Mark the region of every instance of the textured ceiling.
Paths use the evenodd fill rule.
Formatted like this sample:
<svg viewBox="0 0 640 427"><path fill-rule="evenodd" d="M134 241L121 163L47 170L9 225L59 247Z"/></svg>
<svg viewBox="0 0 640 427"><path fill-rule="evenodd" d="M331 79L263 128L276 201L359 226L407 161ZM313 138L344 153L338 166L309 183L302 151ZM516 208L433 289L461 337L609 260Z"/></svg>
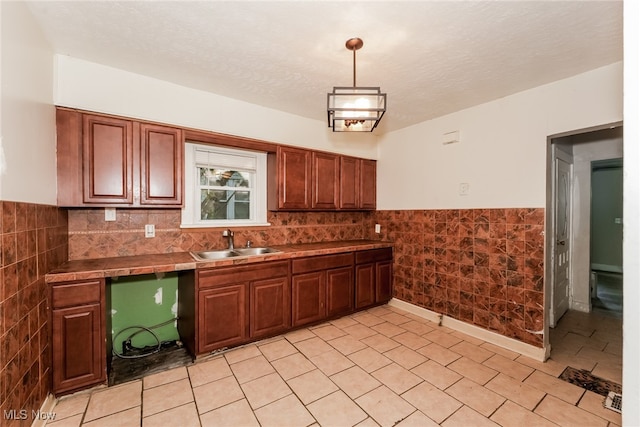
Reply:
<svg viewBox="0 0 640 427"><path fill-rule="evenodd" d="M79 1L27 1L31 10L56 52L130 71L318 120L326 120L326 94L335 86L350 86L352 82L352 54L344 46L346 39L356 36L364 39L364 47L357 53L357 85L362 86L380 86L388 95L388 109L376 133L394 130L622 60L622 1L370 1L366 2L342 1Z"/></svg>

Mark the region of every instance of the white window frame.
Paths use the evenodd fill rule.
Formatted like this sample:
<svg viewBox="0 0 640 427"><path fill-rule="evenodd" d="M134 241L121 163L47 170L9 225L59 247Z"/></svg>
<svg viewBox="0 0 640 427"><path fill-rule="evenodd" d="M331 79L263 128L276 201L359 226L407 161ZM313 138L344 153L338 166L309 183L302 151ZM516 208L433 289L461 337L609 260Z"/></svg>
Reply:
<svg viewBox="0 0 640 427"><path fill-rule="evenodd" d="M185 202L182 211L181 228L202 228L244 226L266 226L270 225L267 221L267 153L222 147L211 145L186 142L185 147L184 165L185 175ZM249 158L255 161L255 181L250 193L250 218L234 220L201 220L198 165L196 158L196 151L207 151L213 160L209 162L209 166L224 168L234 167L228 164L224 165L215 165L215 154L227 157L238 157ZM237 168L241 170L248 170L245 168Z"/></svg>

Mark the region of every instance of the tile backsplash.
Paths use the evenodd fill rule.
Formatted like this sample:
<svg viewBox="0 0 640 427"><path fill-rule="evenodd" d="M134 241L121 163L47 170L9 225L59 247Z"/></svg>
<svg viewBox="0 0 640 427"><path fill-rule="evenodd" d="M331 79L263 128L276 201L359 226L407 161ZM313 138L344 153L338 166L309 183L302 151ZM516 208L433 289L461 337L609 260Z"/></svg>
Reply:
<svg viewBox="0 0 640 427"><path fill-rule="evenodd" d="M31 425L33 412L39 409L50 390L49 317L48 290L43 276L52 269L67 260L68 246L67 212L54 206L6 201L0 201L1 240L0 299L0 411L1 425ZM23 420L6 418L11 410L15 414L26 414L27 419Z"/></svg>

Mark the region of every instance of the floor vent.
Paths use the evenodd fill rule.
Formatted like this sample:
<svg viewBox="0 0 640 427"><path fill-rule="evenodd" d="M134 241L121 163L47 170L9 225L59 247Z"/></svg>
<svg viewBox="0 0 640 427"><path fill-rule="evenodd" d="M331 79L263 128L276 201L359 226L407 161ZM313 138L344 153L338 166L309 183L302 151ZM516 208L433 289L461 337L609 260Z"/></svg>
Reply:
<svg viewBox="0 0 640 427"><path fill-rule="evenodd" d="M595 376L591 372L586 370L567 367L558 378L606 397L611 392L622 394L622 387L618 384L608 380Z"/></svg>
<svg viewBox="0 0 640 427"><path fill-rule="evenodd" d="M619 413L623 412L622 411L622 395L614 392L609 392L604 402L604 407Z"/></svg>

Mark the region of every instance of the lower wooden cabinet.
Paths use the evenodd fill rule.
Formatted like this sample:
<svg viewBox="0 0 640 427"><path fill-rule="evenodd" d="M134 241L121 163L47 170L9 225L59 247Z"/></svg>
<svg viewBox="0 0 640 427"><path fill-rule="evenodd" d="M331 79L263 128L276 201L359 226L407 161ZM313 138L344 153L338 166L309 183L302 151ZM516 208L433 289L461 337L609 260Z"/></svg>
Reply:
<svg viewBox="0 0 640 427"><path fill-rule="evenodd" d="M286 330L290 327L291 321L290 287L288 277L279 277L253 281L250 284L250 311L249 315L250 319L250 339L259 338L277 334Z"/></svg>
<svg viewBox="0 0 640 427"><path fill-rule="evenodd" d="M326 318L349 313L353 311L353 290L354 286L353 273L353 253L343 253L345 254L327 255L296 259L292 260L292 326L299 326L320 321Z"/></svg>
<svg viewBox="0 0 640 427"><path fill-rule="evenodd" d="M106 344L105 311L104 300L105 284L104 280L91 280L89 281L58 283L51 285L51 293L52 309L51 313L52 337L52 391L57 394L69 392L106 382Z"/></svg>
<svg viewBox="0 0 640 427"><path fill-rule="evenodd" d="M235 285L222 286L199 291L198 298L199 313L198 320L198 336L199 340L198 349L200 353L214 350L220 348L240 344L246 341L248 337L247 328L247 307L246 286L243 282Z"/></svg>
<svg viewBox="0 0 640 427"><path fill-rule="evenodd" d="M391 248L378 249L356 252L355 257L355 308L359 309L386 302L390 300L392 296L393 276L392 266L393 262L393 254Z"/></svg>

